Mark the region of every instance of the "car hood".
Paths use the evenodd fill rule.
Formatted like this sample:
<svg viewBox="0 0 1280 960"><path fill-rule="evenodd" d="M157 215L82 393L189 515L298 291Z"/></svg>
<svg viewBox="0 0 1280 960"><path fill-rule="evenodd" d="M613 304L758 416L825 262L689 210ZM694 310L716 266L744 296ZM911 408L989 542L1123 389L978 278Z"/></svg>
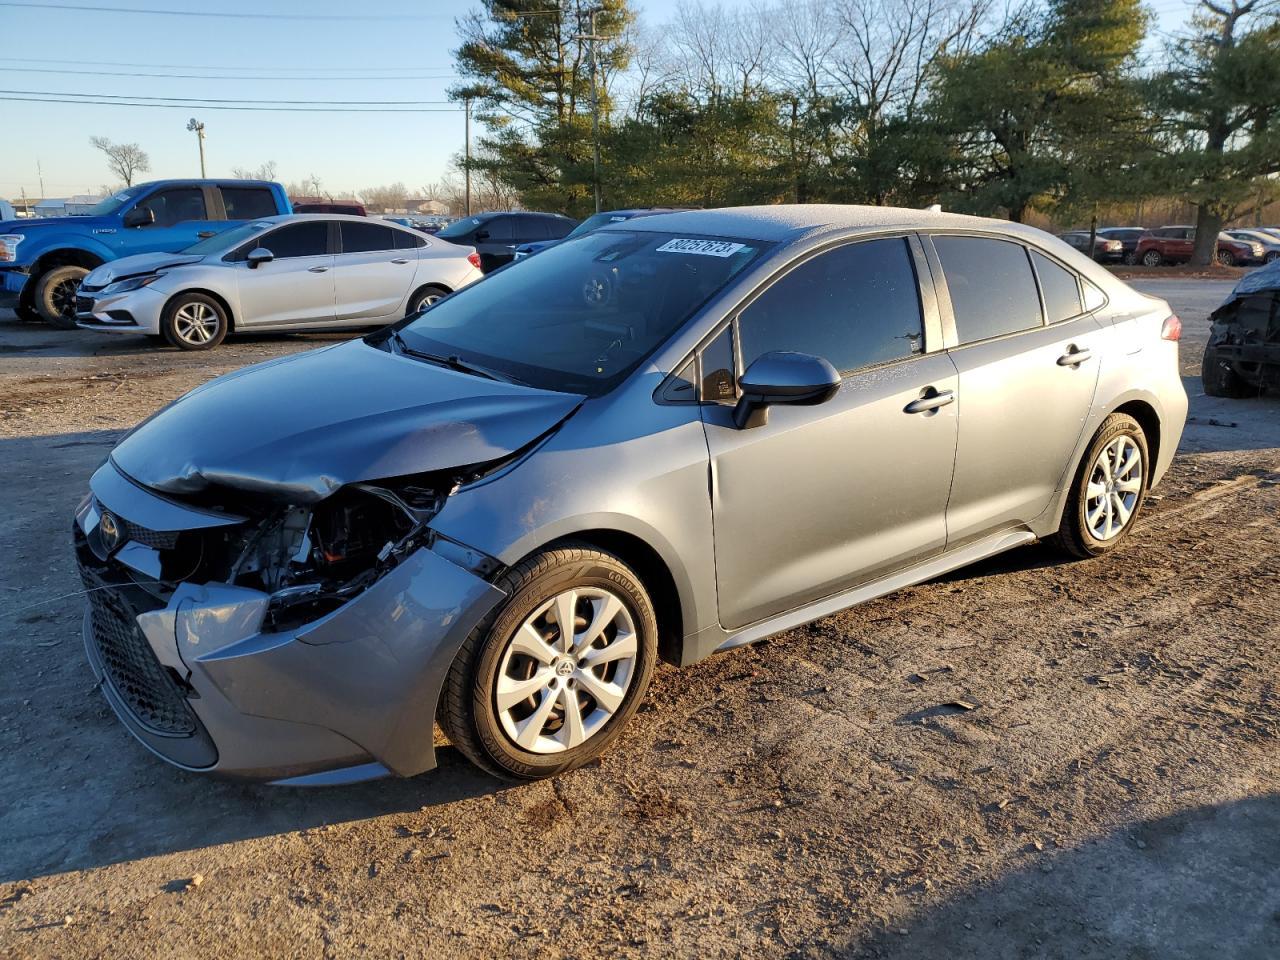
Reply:
<svg viewBox="0 0 1280 960"><path fill-rule="evenodd" d="M1244 297L1266 291L1280 291L1280 259L1260 268L1252 270L1244 275L1238 282L1226 299L1224 305Z"/></svg>
<svg viewBox="0 0 1280 960"><path fill-rule="evenodd" d="M122 221L116 217L85 216L84 215L49 218L29 218L0 222L0 232L8 233L50 227L62 230L72 229L82 231L101 229L119 230Z"/></svg>
<svg viewBox="0 0 1280 960"><path fill-rule="evenodd" d="M583 397L488 380L390 353L358 340L253 366L213 380L189 393L136 428L112 452L111 459L121 471L142 485L164 493L189 496L214 488L232 489L297 504L317 502L346 484L487 463L515 452L559 424L581 404Z"/></svg>
<svg viewBox="0 0 1280 960"><path fill-rule="evenodd" d="M146 253L125 257L102 264L89 273L83 280L86 285L99 287L127 277L150 274L162 270L198 262L205 258L199 255L186 255L179 253Z"/></svg>

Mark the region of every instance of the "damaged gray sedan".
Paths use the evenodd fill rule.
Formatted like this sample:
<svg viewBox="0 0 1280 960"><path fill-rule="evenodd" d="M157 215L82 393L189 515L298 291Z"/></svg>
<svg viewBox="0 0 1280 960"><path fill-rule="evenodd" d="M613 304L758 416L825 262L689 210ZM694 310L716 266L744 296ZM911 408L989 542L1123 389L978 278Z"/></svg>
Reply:
<svg viewBox="0 0 1280 960"><path fill-rule="evenodd" d="M367 338L242 369L192 391L129 433L95 474L73 524L77 556L87 590L86 651L122 723L154 753L183 768L300 786L419 774L435 766L434 724L473 762L499 776L529 780L574 768L607 748L640 704L658 657L682 666L1045 536L1080 558L1109 552L1130 531L1147 491L1170 465L1187 409L1177 370L1178 323L1164 302L1141 296L1059 241L1027 227L918 211L806 206L675 213L615 225L553 248Z"/></svg>

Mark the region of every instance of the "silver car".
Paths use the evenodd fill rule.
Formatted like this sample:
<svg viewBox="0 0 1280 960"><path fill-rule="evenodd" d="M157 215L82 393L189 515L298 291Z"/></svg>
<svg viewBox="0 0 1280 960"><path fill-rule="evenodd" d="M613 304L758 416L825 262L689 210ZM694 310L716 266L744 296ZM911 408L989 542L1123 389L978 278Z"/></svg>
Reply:
<svg viewBox="0 0 1280 960"><path fill-rule="evenodd" d="M299 331L382 325L418 311L451 292L481 278L476 252L436 240L397 224L355 216L293 214L249 222L206 239L176 254L154 253L127 257L99 266L84 278L77 300L77 326L101 332L145 334L187 351L216 347L230 332Z"/></svg>
<svg viewBox="0 0 1280 960"><path fill-rule="evenodd" d="M614 742L642 699L658 658L683 666L1041 538L1078 558L1100 557L1121 544L1174 456L1188 408L1176 359L1180 324L1165 302L1139 294L1061 241L1027 226L920 211L811 205L679 212L615 224L555 247L369 337L239 370L192 391L127 436L93 477L73 528L89 608L83 629L89 659L121 721L154 752L181 767L292 784L336 783L389 774L412 776L436 766L433 723L474 763L504 778L535 779L579 766Z"/></svg>

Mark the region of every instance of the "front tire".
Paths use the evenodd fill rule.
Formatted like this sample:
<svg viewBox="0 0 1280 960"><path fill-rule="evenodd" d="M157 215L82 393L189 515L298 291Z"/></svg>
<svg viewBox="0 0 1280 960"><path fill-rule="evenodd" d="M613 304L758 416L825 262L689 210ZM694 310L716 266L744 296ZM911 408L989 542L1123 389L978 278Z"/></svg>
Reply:
<svg viewBox="0 0 1280 960"><path fill-rule="evenodd" d="M83 279L91 271L81 266L67 265L50 269L39 277L36 284L34 305L41 318L56 328L66 330L76 329L76 301L79 287Z"/></svg>
<svg viewBox="0 0 1280 960"><path fill-rule="evenodd" d="M1131 531L1146 496L1150 468L1147 442L1141 426L1130 415L1115 413L1106 418L1089 445L1073 480L1059 529L1051 540L1057 547L1072 556L1083 559L1098 556L1111 550Z"/></svg>
<svg viewBox="0 0 1280 960"><path fill-rule="evenodd" d="M617 557L586 545L568 544L538 553L514 567L497 584L510 598L473 630L463 644L451 668L440 700L439 720L450 741L475 765L506 780L529 780L546 778L578 767L605 752L641 703L656 662L657 624L653 606L638 576ZM564 632L559 624L572 618L573 629Z"/></svg>
<svg viewBox="0 0 1280 960"><path fill-rule="evenodd" d="M1159 267L1163 262L1163 256L1159 251L1153 249L1145 252L1142 256L1141 261L1144 266L1151 267Z"/></svg>
<svg viewBox="0 0 1280 960"><path fill-rule="evenodd" d="M229 315L221 303L209 296L197 293L181 293L172 298L165 307L161 322L161 330L166 340L172 345L182 350L195 351L212 349L223 341L230 327Z"/></svg>

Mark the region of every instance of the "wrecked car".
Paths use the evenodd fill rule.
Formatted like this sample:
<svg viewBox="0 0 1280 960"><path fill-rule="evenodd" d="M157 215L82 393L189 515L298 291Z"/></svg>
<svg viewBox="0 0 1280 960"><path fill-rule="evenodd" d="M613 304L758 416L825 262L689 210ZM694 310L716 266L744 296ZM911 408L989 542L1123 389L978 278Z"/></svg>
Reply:
<svg viewBox="0 0 1280 960"><path fill-rule="evenodd" d="M147 748L179 767L296 786L418 774L435 766L434 725L473 763L503 778L536 779L579 766L610 746L641 702L658 658L684 666L1044 536L1075 557L1101 556L1119 544L1174 455L1187 407L1177 368L1178 321L1164 302L1140 295L1062 242L1030 227L932 212L812 205L678 212L613 224L550 249L366 338L248 367L193 390L127 434L93 476L72 530L88 603L83 635L90 663L119 719Z"/></svg>
<svg viewBox="0 0 1280 960"><path fill-rule="evenodd" d="M1206 394L1214 397L1241 398L1259 395L1263 390L1280 388L1280 260L1244 275L1223 303L1210 315L1211 329L1202 360L1202 383Z"/></svg>

